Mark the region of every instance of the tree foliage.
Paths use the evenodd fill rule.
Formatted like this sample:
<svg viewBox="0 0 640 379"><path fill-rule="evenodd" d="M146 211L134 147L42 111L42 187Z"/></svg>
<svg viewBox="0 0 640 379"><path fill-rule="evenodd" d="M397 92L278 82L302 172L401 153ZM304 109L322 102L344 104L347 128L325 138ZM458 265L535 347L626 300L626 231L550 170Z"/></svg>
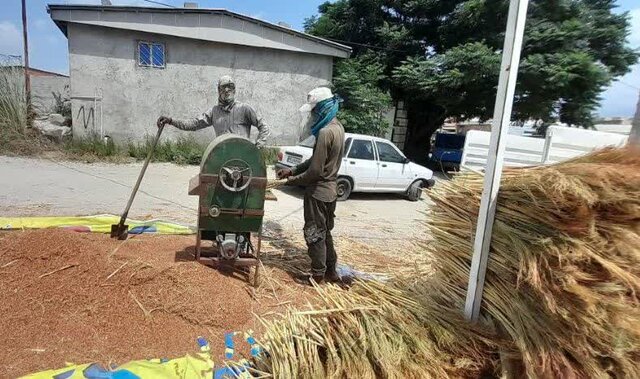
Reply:
<svg viewBox="0 0 640 379"><path fill-rule="evenodd" d="M383 135L388 128L388 123L384 118L385 112L391 108L391 95L380 88L380 81L386 77L383 73L384 66L372 55L367 54L356 58L342 61L337 64L335 76L333 82L336 92L344 99L344 104L338 116L347 131L355 133L369 134L379 136Z"/></svg>
<svg viewBox="0 0 640 379"><path fill-rule="evenodd" d="M377 81L384 88L390 88L395 97L441 107L446 117L487 119L492 116L508 8L508 0L339 0L333 3L324 3L319 8L320 16L308 19L305 25L307 32L353 45L356 58L371 49L376 50L385 77ZM514 119L525 120L533 118L548 121L555 119L574 125L590 126L592 122L592 112L598 106L600 92L616 77L625 74L638 58L638 53L625 44L630 30L628 13L615 14L615 0L531 0L529 8L514 107Z"/></svg>

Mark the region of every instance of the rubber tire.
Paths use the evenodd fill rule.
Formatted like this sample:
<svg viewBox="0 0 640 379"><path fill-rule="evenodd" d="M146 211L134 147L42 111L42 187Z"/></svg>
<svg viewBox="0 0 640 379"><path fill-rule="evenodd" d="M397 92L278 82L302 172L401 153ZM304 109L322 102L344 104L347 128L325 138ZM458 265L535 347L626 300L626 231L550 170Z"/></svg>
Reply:
<svg viewBox="0 0 640 379"><path fill-rule="evenodd" d="M351 181L347 178L342 177L337 179L337 191L338 195L337 200L340 201L344 201L348 199L350 195L352 190L352 186Z"/></svg>
<svg viewBox="0 0 640 379"><path fill-rule="evenodd" d="M406 194L409 201L416 202L421 199L422 193L422 181L418 180L411 184L407 190Z"/></svg>

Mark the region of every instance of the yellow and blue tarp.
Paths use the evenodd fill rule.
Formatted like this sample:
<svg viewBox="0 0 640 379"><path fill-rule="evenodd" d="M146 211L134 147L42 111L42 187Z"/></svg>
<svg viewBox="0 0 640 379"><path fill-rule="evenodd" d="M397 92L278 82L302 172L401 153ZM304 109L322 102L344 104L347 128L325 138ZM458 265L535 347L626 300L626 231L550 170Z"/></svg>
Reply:
<svg viewBox="0 0 640 379"><path fill-rule="evenodd" d="M96 363L77 365L70 364L65 368L40 372L23 377L22 379L144 379L148 378L167 379L229 379L233 378L248 379L252 378L250 361L244 359L232 364L222 364L216 367L211 357L210 346L204 338L200 337L197 342L201 351L194 356L189 355L171 360L163 359L158 359L135 361L110 369L106 369ZM233 358L234 347L233 338L239 332L232 332L225 335L225 357L229 360ZM251 357L257 357L261 351L252 335L251 330L244 335L246 340L251 346Z"/></svg>
<svg viewBox="0 0 640 379"><path fill-rule="evenodd" d="M111 229L111 225L119 223L120 216L105 214L104 215L59 217L54 216L50 217L0 217L0 230L12 230L37 229L59 227L81 232L86 232L109 233ZM153 233L162 234L195 234L195 228L188 226L170 222L155 219L146 221L128 219L127 223L129 226L129 234Z"/></svg>

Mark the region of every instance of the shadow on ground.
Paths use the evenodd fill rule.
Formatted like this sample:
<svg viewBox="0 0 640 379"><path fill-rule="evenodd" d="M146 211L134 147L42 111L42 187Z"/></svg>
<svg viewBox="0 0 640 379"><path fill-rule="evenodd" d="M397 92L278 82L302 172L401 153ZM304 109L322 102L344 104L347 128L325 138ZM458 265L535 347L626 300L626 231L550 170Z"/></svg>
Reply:
<svg viewBox="0 0 640 379"><path fill-rule="evenodd" d="M242 281L243 282L252 283L253 277L251 270L245 267L238 267L226 266L215 267L201 263L211 269L216 271L225 276ZM175 262L191 262L195 261L195 245L189 246L182 250L175 253ZM211 241L202 241L202 256L212 256L214 249Z"/></svg>
<svg viewBox="0 0 640 379"><path fill-rule="evenodd" d="M355 192L357 193L352 193L347 201L351 200L364 201L379 201L390 200L407 199L403 194L385 193L375 193ZM296 198L302 200L304 196L305 190L304 188L289 186L284 186L277 189L286 194Z"/></svg>
<svg viewBox="0 0 640 379"><path fill-rule="evenodd" d="M296 279L309 272L311 261L307 253L306 245L295 243L285 236L282 226L277 221L268 221L263 224L263 241L268 243L268 246L275 248L270 250L262 248L261 258L262 262L265 267L276 268L285 272L292 278Z"/></svg>

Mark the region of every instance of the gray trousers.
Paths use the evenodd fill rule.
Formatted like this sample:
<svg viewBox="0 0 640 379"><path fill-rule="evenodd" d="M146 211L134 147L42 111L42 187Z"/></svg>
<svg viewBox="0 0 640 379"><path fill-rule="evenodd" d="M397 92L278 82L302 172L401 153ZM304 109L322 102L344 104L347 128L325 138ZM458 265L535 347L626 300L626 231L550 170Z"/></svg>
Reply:
<svg viewBox="0 0 640 379"><path fill-rule="evenodd" d="M308 253L311 259L311 269L312 275L322 276L328 271L330 272L335 270L337 261L337 255L334 246L331 231L334 226L334 222L336 205L336 201L327 203L316 199L309 194L305 194L304 199L304 217L305 223L303 231L306 243L308 247Z"/></svg>

